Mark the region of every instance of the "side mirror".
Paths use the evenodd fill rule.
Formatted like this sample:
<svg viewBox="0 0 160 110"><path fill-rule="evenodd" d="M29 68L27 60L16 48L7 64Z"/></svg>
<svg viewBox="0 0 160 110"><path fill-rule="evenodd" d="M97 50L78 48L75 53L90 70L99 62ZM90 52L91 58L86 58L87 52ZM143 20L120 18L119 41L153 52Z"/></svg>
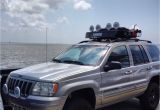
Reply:
<svg viewBox="0 0 160 110"><path fill-rule="evenodd" d="M111 62L107 65L104 66L104 71L106 71L106 72L110 70L121 69L122 67L120 62L116 61L113 61Z"/></svg>

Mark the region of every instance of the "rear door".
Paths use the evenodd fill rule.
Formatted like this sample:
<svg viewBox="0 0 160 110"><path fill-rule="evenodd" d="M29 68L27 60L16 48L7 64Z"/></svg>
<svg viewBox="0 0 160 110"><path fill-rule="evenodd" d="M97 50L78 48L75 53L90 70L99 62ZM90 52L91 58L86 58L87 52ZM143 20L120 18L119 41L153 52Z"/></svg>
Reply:
<svg viewBox="0 0 160 110"><path fill-rule="evenodd" d="M148 67L149 59L144 49L141 45L131 45L129 46L131 53L131 54L133 61L132 69L133 73L132 76L133 74L132 79L132 85L130 85L135 87L135 91L138 91L133 95L137 95L142 92L147 88L147 79L148 71L149 65Z"/></svg>
<svg viewBox="0 0 160 110"><path fill-rule="evenodd" d="M160 52L159 48L155 45L151 44L147 45L145 45L144 48L145 48L147 53L148 53L148 55L150 58L150 64L147 66L149 66L148 69L149 74L147 75L151 75L148 77L150 78L155 75L159 74L160 76Z"/></svg>

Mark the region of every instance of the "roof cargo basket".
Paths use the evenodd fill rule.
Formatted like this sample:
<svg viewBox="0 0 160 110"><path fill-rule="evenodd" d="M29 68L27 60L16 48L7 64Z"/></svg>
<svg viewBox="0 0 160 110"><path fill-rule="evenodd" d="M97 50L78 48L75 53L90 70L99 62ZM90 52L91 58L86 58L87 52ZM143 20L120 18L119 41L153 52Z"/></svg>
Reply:
<svg viewBox="0 0 160 110"><path fill-rule="evenodd" d="M134 29L129 29L124 27L120 27L118 22L116 22L112 25L114 26L112 28L111 23L108 23L106 27L107 28L101 28L101 26L99 25L96 26L96 30L94 32L94 26L91 26L90 28L90 32L87 32L86 34L86 38L88 38L94 40L100 41L103 40L114 40L119 39L123 40L124 38L124 40L135 39L138 37L140 37L142 32L137 28L136 30L136 27L137 25L134 26Z"/></svg>

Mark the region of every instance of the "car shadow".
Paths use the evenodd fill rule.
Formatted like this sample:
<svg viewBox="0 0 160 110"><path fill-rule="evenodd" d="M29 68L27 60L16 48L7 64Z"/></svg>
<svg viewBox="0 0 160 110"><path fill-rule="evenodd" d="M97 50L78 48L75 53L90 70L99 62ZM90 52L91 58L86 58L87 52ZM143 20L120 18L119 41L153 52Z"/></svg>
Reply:
<svg viewBox="0 0 160 110"><path fill-rule="evenodd" d="M101 108L103 109L97 109L100 110L142 110L142 109L138 100L136 99L133 99L129 100L115 104L107 107ZM159 106L158 106L157 110L159 110Z"/></svg>
<svg viewBox="0 0 160 110"><path fill-rule="evenodd" d="M97 110L142 110L139 102L137 99L132 99L130 100L129 100L115 104L110 106L99 109ZM160 110L160 103L158 107L156 110ZM13 110L11 108L7 108L4 110Z"/></svg>

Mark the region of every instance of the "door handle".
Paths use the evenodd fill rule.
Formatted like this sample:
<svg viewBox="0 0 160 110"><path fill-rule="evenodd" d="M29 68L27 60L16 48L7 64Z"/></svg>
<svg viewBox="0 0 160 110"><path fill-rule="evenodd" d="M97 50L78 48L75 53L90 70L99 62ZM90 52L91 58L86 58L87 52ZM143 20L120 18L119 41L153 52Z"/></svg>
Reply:
<svg viewBox="0 0 160 110"><path fill-rule="evenodd" d="M154 68L151 66L146 69L148 70L152 70Z"/></svg>
<svg viewBox="0 0 160 110"><path fill-rule="evenodd" d="M125 75L128 75L133 73L133 71L131 70L126 72L125 71Z"/></svg>

